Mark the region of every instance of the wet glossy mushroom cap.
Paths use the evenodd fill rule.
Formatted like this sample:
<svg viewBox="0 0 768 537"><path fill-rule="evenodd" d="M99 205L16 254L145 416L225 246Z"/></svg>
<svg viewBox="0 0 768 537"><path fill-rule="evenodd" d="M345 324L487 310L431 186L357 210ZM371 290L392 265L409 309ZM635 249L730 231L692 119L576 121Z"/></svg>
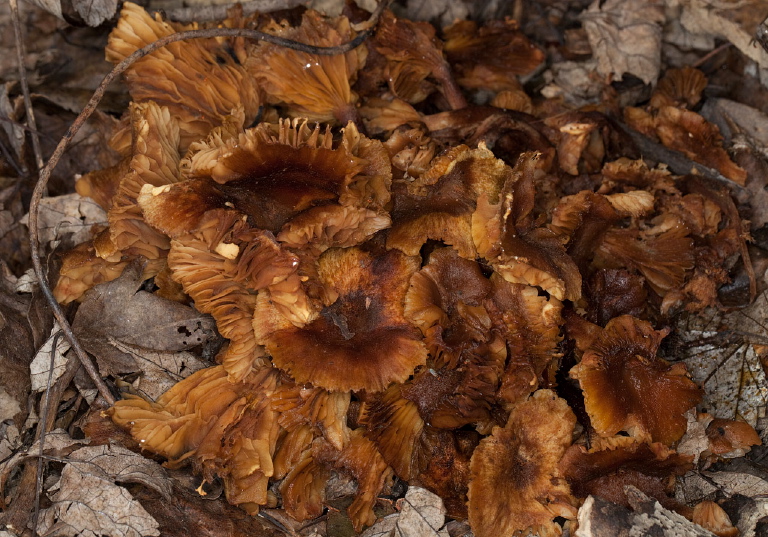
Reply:
<svg viewBox="0 0 768 537"><path fill-rule="evenodd" d="M669 444L679 439L685 431L687 422L684 414L698 403L703 392L688 376L684 364L680 363L671 364L656 356L660 342L668 331L655 331L649 323L629 316L623 316L611 320L583 356L580 363L571 370L571 377L577 379L584 393L586 409L595 430L602 436L611 436L623 430L630 432L635 436Z"/></svg>
<svg viewBox="0 0 768 537"><path fill-rule="evenodd" d="M557 516L575 517L576 511L568 486L557 468L557 464L571 441L575 418L566 402L548 390L540 390L514 408L505 427L495 427L491 436L482 440L472 456L469 489L469 522L476 536L485 537L531 532L541 535L559 535L559 528L553 520Z"/></svg>
<svg viewBox="0 0 768 537"><path fill-rule="evenodd" d="M316 317L302 328L295 327L270 304L268 293L260 293L253 323L257 341L266 347L275 365L288 373L299 383L309 383L330 390L352 390L383 391L391 381L403 382L418 365L425 363L427 353L418 330L404 318L403 301L410 277L418 269L418 260L393 249L378 258L357 248L327 250L319 259L318 272L321 282L337 296L333 302L325 305Z"/></svg>

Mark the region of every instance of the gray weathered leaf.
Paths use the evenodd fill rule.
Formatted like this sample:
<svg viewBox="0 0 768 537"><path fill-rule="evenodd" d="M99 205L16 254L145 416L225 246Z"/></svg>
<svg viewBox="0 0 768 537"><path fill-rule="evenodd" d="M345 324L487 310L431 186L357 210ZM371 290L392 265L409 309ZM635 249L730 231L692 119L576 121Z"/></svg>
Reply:
<svg viewBox="0 0 768 537"><path fill-rule="evenodd" d="M39 220L39 238L42 245L61 239L67 234L72 234L71 238L74 244L78 244L91 238L91 229L94 224L106 225L107 221L106 212L92 199L73 193L60 196L43 198L40 203ZM21 222L28 226L28 215L25 215Z"/></svg>
<svg viewBox="0 0 768 537"><path fill-rule="evenodd" d="M405 497L397 503L401 512L385 517L363 533L360 537L448 537L448 531L444 528L446 510L440 497L420 487L409 487Z"/></svg>
<svg viewBox="0 0 768 537"><path fill-rule="evenodd" d="M647 83L654 83L659 75L661 64L661 48L662 24L665 20L663 3L659 0L596 0L580 16L594 55L598 62L597 71L604 76L613 76L613 80L621 80L624 73L631 73Z"/></svg>
<svg viewBox="0 0 768 537"><path fill-rule="evenodd" d="M68 359L65 355L71 347L69 343L56 324L52 330L51 335L48 339L38 351L30 365L30 370L32 386L32 391L37 392L45 390L49 381L49 372L51 368L51 355L53 351L54 342L56 343L56 347L54 355L53 372L50 379L51 383L55 382L65 371Z"/></svg>

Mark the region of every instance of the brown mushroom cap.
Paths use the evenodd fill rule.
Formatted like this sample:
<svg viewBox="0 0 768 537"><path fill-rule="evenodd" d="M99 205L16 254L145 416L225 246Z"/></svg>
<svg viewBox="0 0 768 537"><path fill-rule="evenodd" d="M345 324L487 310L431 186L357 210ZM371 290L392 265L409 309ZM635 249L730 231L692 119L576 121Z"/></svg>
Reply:
<svg viewBox="0 0 768 537"><path fill-rule="evenodd" d="M247 69L274 102L286 103L290 116L307 118L314 121L331 122L335 120L344 124L355 117L354 105L358 97L350 88L356 77L356 73L365 63L366 47L358 47L344 54L330 55L316 55L284 48L277 45L262 42L252 48L246 62ZM268 33L303 43L324 47L336 46L351 40L354 36L349 20L343 16L332 19L325 18L315 10L308 10L303 15L301 25L295 28L273 22L264 29Z"/></svg>
<svg viewBox="0 0 768 537"><path fill-rule="evenodd" d="M326 305L313 320L301 328L295 327L274 308L267 293L260 294L253 324L257 340L266 347L276 366L287 372L299 383L309 383L330 390L365 390L376 392L385 389L391 381L403 382L417 367L425 362L427 353L417 329L408 323L403 314L403 302L410 277L418 269L418 261L394 249L378 257L357 248L327 250L319 259L318 270L320 281L338 296L334 302Z"/></svg>
<svg viewBox="0 0 768 537"><path fill-rule="evenodd" d="M680 363L670 364L656 356L660 341L669 332L653 330L650 323L626 315L611 320L583 356L581 362L571 370L571 377L578 380L584 393L586 410L595 429L601 436L612 436L622 430L631 432L636 436L650 438L670 445L684 434L687 422L684 414L698 403L702 394L700 388L687 376L684 364Z"/></svg>
<svg viewBox="0 0 768 537"><path fill-rule="evenodd" d="M138 102L152 100L168 108L186 133L185 147L194 139L204 136L234 110L243 106L245 113L245 123L250 124L257 115L259 107L259 93L253 79L217 39L196 39L172 43L133 63L125 73L128 87L133 99ZM110 36L106 51L107 59L117 64L135 51L161 38L183 30L194 29L196 25L187 26L163 21L159 16L152 18L142 7L127 1L123 6L117 26ZM196 103L193 109L188 103Z"/></svg>
<svg viewBox="0 0 768 537"><path fill-rule="evenodd" d="M557 468L557 464L570 443L576 420L567 403L548 390L538 390L526 401L519 404L513 409L505 428L495 427L491 436L484 438L474 452L471 462L471 478L468 495L469 521L475 535L485 537L531 532L541 535L559 535L559 528L553 520L556 516L576 517L575 502L565 481Z"/></svg>
<svg viewBox="0 0 768 537"><path fill-rule="evenodd" d="M707 87L708 80L701 70L688 66L681 68L673 68L667 69L663 76L658 82L650 99L650 108L659 109L666 106L673 106L692 109L699 103L703 90Z"/></svg>
<svg viewBox="0 0 768 537"><path fill-rule="evenodd" d="M706 432L709 442L709 451L717 455L740 456L749 451L753 445L762 445L762 440L753 427L747 423L742 421L714 418L707 427Z"/></svg>
<svg viewBox="0 0 768 537"><path fill-rule="evenodd" d="M705 529L710 531L719 537L738 537L740 534L739 528L734 527L727 513L716 502L709 500L703 500L694 507L693 512L692 521Z"/></svg>
<svg viewBox="0 0 768 537"><path fill-rule="evenodd" d="M114 248L109 236L109 229L107 228L100 233L94 240L82 243L65 254L62 258L62 264L59 271L59 277L53 290L54 296L59 303L66 304L80 298L87 290L100 283L111 281L119 277L128 263ZM111 255L103 257L104 253L99 251L100 242L111 246Z"/></svg>
<svg viewBox="0 0 768 537"><path fill-rule="evenodd" d="M472 259L476 257L476 250L472 241L471 224L472 215L476 208L478 196L484 194L491 200L495 202L510 171L507 166L482 144L478 149L472 150L465 146L454 147L444 155L435 159L430 169L421 176L418 182L401 187L395 194L391 213L393 223L387 239L387 247L400 249L409 255L416 255L421 247L428 239L439 240L454 247L462 257Z"/></svg>
<svg viewBox="0 0 768 537"><path fill-rule="evenodd" d="M342 449L349 440L350 432L346 423L346 417L350 402L350 392L329 392L321 388L302 387L285 383L276 393L272 403L272 409L279 413L279 424L289 433L305 424L324 436L325 440L338 450Z"/></svg>

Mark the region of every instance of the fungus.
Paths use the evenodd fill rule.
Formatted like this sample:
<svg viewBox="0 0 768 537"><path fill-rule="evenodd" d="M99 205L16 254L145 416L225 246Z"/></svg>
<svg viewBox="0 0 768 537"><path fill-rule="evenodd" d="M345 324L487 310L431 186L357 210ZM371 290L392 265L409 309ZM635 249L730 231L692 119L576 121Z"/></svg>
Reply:
<svg viewBox="0 0 768 537"><path fill-rule="evenodd" d="M516 22L510 19L502 21L491 21L480 27L475 21L458 21L444 30L445 43L444 48L451 65L456 69L458 82L464 87L471 89L481 89L495 91L514 89L518 86L516 75L527 75L536 69L545 59L545 53L532 44L528 38L520 31ZM490 80L496 83L489 84Z"/></svg>
<svg viewBox="0 0 768 537"><path fill-rule="evenodd" d="M708 82L706 76L698 69L687 66L680 69L670 68L658 82L650 99L650 107L657 110L667 106L691 109L697 105Z"/></svg>
<svg viewBox="0 0 768 537"><path fill-rule="evenodd" d="M734 527L727 513L716 503L710 500L703 500L696 505L693 510L692 521L707 530L713 533L719 537L737 537L741 534L738 528Z"/></svg>
<svg viewBox="0 0 768 537"><path fill-rule="evenodd" d="M428 239L439 240L454 247L462 257L472 259L476 257L476 250L472 240L471 226L472 214L476 210L478 196L484 194L492 201L497 200L502 186L510 171L502 161L497 158L482 144L478 149L472 150L465 146L455 147L433 161L430 169L421 176L418 182L403 185L395 192L391 214L393 223L387 237L387 247L399 249L409 255L417 255L421 247Z"/></svg>
<svg viewBox="0 0 768 537"><path fill-rule="evenodd" d="M272 409L279 413L279 424L289 433L300 427L305 425L310 427L325 438L335 449L340 450L348 443L350 432L346 424L346 417L350 401L350 392L329 392L320 388L301 387L289 384L281 386L272 401Z"/></svg>
<svg viewBox="0 0 768 537"><path fill-rule="evenodd" d="M418 269L418 260L393 249L378 258L358 248L328 249L318 260L318 274L323 285L333 292L334 299L325 304L315 317L303 327L296 327L275 309L267 293L260 293L253 322L257 341L266 347L275 365L287 372L299 383L308 383L330 390L346 391L351 390L383 391L391 381L402 382L426 359L426 350L417 329L409 324L403 313L403 302L410 277Z"/></svg>
<svg viewBox="0 0 768 537"><path fill-rule="evenodd" d="M593 427L602 436L611 436L623 430L638 438L649 438L656 442L670 444L678 440L684 434L687 422L684 414L698 403L701 397L701 389L687 376L685 365L681 363L671 364L656 356L661 341L667 334L669 330L655 331L648 322L628 316L622 316L611 320L583 356L580 362L570 372L571 377L578 380L584 395L586 409Z"/></svg>
<svg viewBox="0 0 768 537"><path fill-rule="evenodd" d="M709 451L714 454L731 458L742 456L750 450L752 446L759 445L763 442L753 427L747 423L742 421L715 418L709 424L706 429L706 433L709 440Z"/></svg>
<svg viewBox="0 0 768 537"><path fill-rule="evenodd" d="M560 470L568 482L575 496L582 498L592 495L626 506L630 505L623 487L628 484L635 486L646 494L660 501L665 507L674 508L679 505L669 496L672 491L668 477L672 475L681 475L693 468L692 457L679 454L660 443L640 443L631 437L596 438L589 449L583 445L573 445L567 449L559 464Z"/></svg>
<svg viewBox="0 0 768 537"><path fill-rule="evenodd" d="M66 253L62 258L62 264L59 270L58 280L53 290L54 296L59 303L66 304L80 298L89 289L98 284L117 279L129 262L112 248L112 255L104 256L103 252L99 255L99 242L111 244L108 227L98 235L95 240L82 243Z"/></svg>
<svg viewBox="0 0 768 537"><path fill-rule="evenodd" d="M494 427L492 435L483 439L472 455L468 498L469 522L476 536L485 537L529 532L541 535L560 535L559 526L553 521L555 517L576 518L575 502L566 483L556 466L571 442L572 433L576 420L567 403L549 390L539 390L528 399L514 407L505 427Z"/></svg>
<svg viewBox="0 0 768 537"><path fill-rule="evenodd" d="M418 22L398 18L388 9L381 16L373 45L380 54L387 58L386 74L391 92L396 96L412 104L422 102L431 92L430 84L425 80L429 75L436 80L451 109L465 108L467 102L453 79L448 61L443 58L441 42L435 37L435 29L430 23Z"/></svg>
<svg viewBox="0 0 768 537"><path fill-rule="evenodd" d="M534 212L535 178L537 174L539 154L527 153L522 155L502 190L506 193L499 203L494 204L492 198L483 198L472 218L472 234L479 255L487 259L496 271L508 281L542 287L546 291L559 300L577 300L581 295L581 275L574 261L568 256L560 239L549 229L538 226Z"/></svg>
<svg viewBox="0 0 768 537"><path fill-rule="evenodd" d="M251 48L245 64L247 70L274 103L285 103L289 116L306 118L313 121L337 122L343 125L356 119L355 103L359 97L350 89L358 71L365 63L366 47L358 47L344 54L332 55L317 55L285 48L265 42L261 42ZM271 22L264 28L265 32L284 38L322 47L339 46L355 37L349 21L344 15L333 19L324 18L317 11L309 10L304 13L300 27L291 27L286 23Z"/></svg>
<svg viewBox="0 0 768 537"><path fill-rule="evenodd" d="M245 114L245 124L250 124L256 116L260 107L259 92L251 76L217 39L197 39L171 43L134 62L124 74L133 101L140 102L151 100L169 109L172 116L178 120L182 133L182 147L205 135L235 109L243 107ZM161 20L159 14L153 19L142 7L127 1L123 6L116 28L110 35L106 51L107 60L117 64L137 50L163 37L182 31L197 28L196 24L186 26Z"/></svg>

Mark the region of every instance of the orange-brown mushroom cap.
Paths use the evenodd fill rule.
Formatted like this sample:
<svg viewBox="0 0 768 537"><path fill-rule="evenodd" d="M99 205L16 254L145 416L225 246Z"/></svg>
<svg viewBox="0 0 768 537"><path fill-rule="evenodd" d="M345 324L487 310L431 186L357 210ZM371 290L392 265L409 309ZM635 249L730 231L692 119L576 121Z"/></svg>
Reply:
<svg viewBox="0 0 768 537"><path fill-rule="evenodd" d="M402 382L412 373L415 367L425 362L427 353L418 330L404 318L403 302L410 277L418 269L418 260L393 249L378 257L357 248L327 250L318 261L318 274L323 284L339 296L334 302L326 305L313 320L301 328L293 326L271 303L267 293L260 294L253 322L257 341L266 347L276 366L287 372L299 383L309 383L330 390L355 390L382 391L392 381Z"/></svg>
<svg viewBox="0 0 768 537"><path fill-rule="evenodd" d="M514 408L505 427L495 427L491 436L484 438L474 452L471 462L471 480L469 484L469 521L474 533L479 537L491 537L529 532L545 535L560 535L559 526L553 521L556 516L575 517L576 512L569 488L556 466L571 441L576 419L566 402L549 390L540 390Z"/></svg>
<svg viewBox="0 0 768 537"><path fill-rule="evenodd" d="M586 410L595 429L601 436L612 436L622 430L632 432L635 436L648 437L655 441L671 444L684 434L687 421L684 414L698 403L702 394L701 389L687 376L684 364L680 363L671 364L655 356L661 341L668 331L655 331L648 322L625 315L611 320L583 356L581 362L571 370L571 376L578 380L584 393Z"/></svg>

